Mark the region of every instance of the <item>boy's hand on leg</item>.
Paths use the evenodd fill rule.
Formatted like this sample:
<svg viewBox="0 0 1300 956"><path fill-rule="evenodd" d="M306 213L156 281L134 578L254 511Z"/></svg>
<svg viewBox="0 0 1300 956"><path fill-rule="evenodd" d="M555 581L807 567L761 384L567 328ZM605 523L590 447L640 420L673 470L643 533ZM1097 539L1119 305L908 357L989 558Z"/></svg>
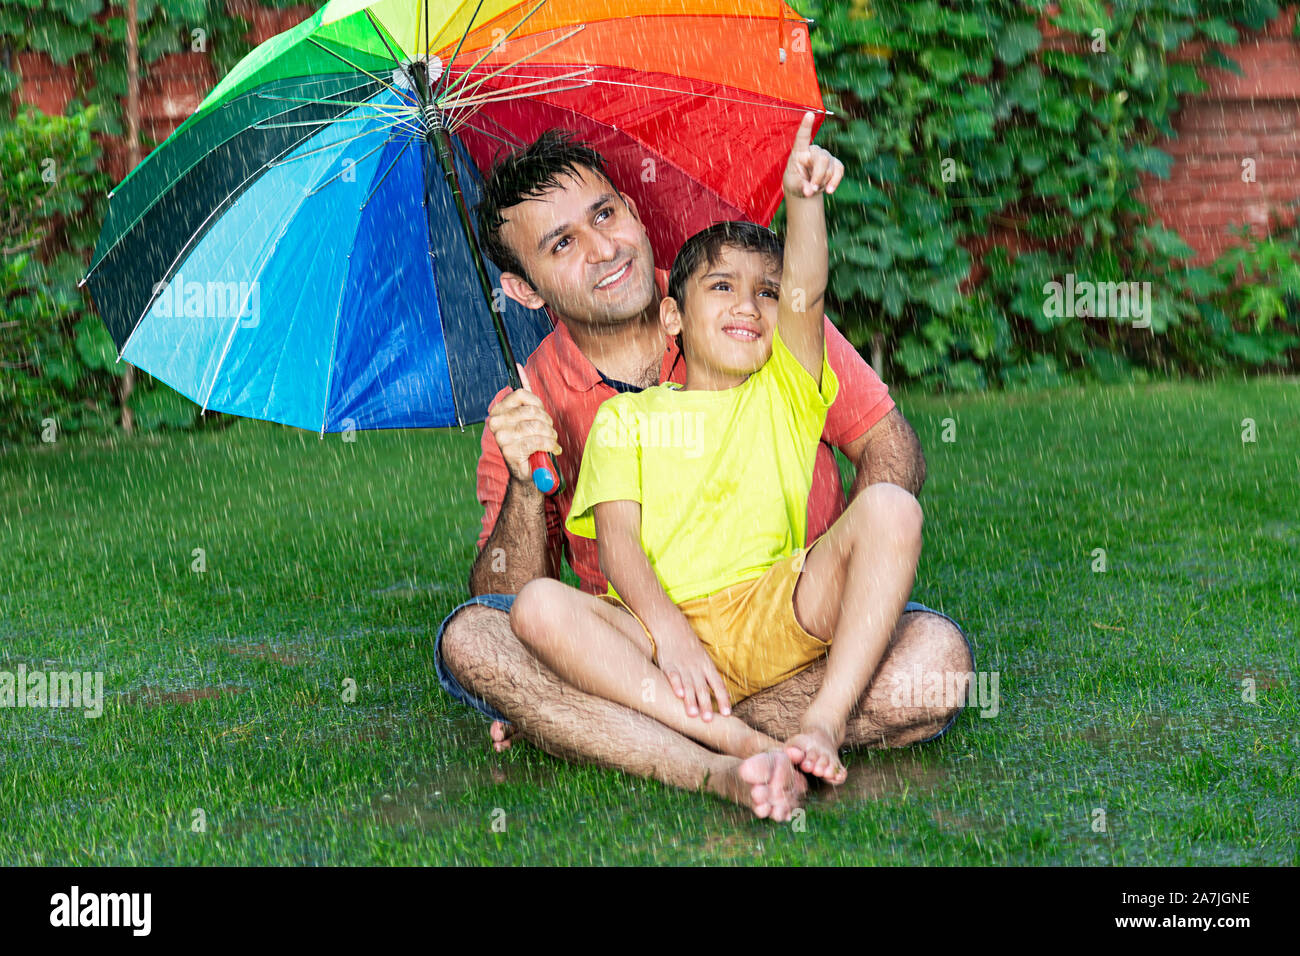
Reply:
<svg viewBox="0 0 1300 956"><path fill-rule="evenodd" d="M713 716L712 701L716 698L719 712L725 716L731 714L731 704L726 686L714 663L697 637L692 632L665 638L656 636L658 665L667 678L674 692L684 702L688 716L700 716L708 722Z"/></svg>

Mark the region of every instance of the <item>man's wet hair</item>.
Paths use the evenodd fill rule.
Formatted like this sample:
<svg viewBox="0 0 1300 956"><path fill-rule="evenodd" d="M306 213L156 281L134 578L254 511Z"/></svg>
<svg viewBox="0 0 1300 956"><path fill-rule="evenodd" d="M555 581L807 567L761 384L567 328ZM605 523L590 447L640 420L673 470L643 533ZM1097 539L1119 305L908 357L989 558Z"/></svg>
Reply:
<svg viewBox="0 0 1300 956"><path fill-rule="evenodd" d="M741 221L722 221L705 228L688 239L679 250L673 264L668 281L668 295L676 301L680 310L683 305L687 282L703 264L716 265L724 247L762 254L774 260L779 269L783 261L784 247L782 241L773 231L753 222Z"/></svg>
<svg viewBox="0 0 1300 956"><path fill-rule="evenodd" d="M502 271L515 273L533 285L518 257L502 239L503 210L562 186L561 178L566 176L576 179L584 167L617 189L606 169L604 158L597 150L563 130L551 129L541 134L531 145L508 154L494 164L485 180L482 199L475 208L483 251Z"/></svg>

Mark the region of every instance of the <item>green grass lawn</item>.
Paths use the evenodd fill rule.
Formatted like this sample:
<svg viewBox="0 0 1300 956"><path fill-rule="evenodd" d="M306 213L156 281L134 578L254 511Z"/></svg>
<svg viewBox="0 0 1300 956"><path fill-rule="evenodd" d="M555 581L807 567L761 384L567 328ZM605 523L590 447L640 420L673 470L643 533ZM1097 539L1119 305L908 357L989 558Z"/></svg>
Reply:
<svg viewBox="0 0 1300 956"><path fill-rule="evenodd" d="M927 449L926 547L914 597L963 621L976 647L977 669L999 672L1000 712L986 720L969 708L941 741L897 751L849 754L850 781L837 793L813 795L800 828L756 820L735 806L605 770L566 765L524 744L501 756L488 747L486 724L442 694L430 653L437 622L462 599L480 517L472 486L479 431L357 433L355 443L247 420L224 430L97 443L75 439L0 455L0 669L104 671L105 713L95 720L68 709L0 709L0 864L480 863L1300 864L1300 767L1297 642L1300 625L1300 384L1276 379L1231 385L1114 387L972 396L898 396ZM1255 421L1256 442L1241 441L1245 418ZM1105 549L1106 572L1094 572L1096 548ZM194 832L195 810L206 815L206 832Z"/></svg>

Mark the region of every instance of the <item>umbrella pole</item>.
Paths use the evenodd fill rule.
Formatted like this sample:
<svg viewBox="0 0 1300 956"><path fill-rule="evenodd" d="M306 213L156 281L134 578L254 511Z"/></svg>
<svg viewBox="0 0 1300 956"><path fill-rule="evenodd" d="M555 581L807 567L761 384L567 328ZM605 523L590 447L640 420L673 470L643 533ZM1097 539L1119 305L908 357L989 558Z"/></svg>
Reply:
<svg viewBox="0 0 1300 956"><path fill-rule="evenodd" d="M416 87L422 101L426 125L426 137L437 156L454 201L464 234L470 246L471 255L482 293L496 332L506 365L510 387L515 391L523 385L516 369L516 360L506 332L503 315L496 307L494 292L456 173L452 143L441 112L429 102L423 92L428 89L427 80L422 63L416 63ZM530 456L529 461L535 486L546 495L553 495L563 487L563 480L549 453L539 451ZM427 211L430 206L426 188L425 204ZM432 231L432 222L428 222L428 228Z"/></svg>
<svg viewBox="0 0 1300 956"><path fill-rule="evenodd" d="M440 123L435 127L431 126L427 136L437 156L452 195L463 230L469 244L476 274L497 335L502 353L505 360L510 384L513 389L521 388L521 383L516 368L516 360L508 338L501 312L497 310L494 292L461 189L455 168L450 137L445 127Z"/></svg>

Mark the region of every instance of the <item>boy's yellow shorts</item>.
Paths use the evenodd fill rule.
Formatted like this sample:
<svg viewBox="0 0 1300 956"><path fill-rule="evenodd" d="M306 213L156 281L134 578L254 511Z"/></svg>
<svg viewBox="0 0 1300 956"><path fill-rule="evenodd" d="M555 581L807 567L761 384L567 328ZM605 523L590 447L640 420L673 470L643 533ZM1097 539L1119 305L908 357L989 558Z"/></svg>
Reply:
<svg viewBox="0 0 1300 956"><path fill-rule="evenodd" d="M733 705L757 692L793 676L827 653L831 644L805 631L796 618L792 597L808 550L803 548L769 568L762 576L678 605L718 669L728 689ZM639 622L651 644L653 661L657 662L657 647L647 627L622 600L607 593L598 597L627 611Z"/></svg>

